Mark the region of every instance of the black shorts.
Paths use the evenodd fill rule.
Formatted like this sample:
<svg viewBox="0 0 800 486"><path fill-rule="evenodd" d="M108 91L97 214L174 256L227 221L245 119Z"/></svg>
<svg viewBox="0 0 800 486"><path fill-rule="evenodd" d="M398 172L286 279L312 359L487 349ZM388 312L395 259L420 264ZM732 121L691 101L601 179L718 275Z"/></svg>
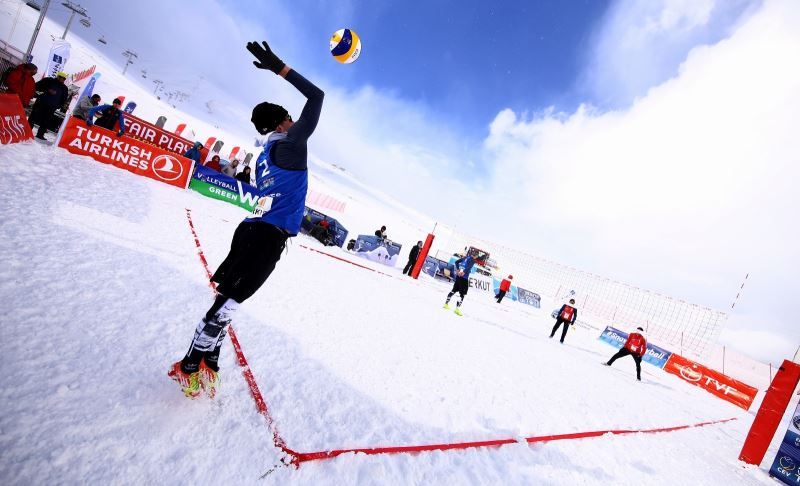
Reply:
<svg viewBox="0 0 800 486"><path fill-rule="evenodd" d="M261 222L253 222L243 221L237 228L234 233L229 253L214 274L211 280L219 284L218 289L219 293L240 303L252 296L263 284L272 272L281 255L288 237L287 233L273 225Z"/></svg>
<svg viewBox="0 0 800 486"><path fill-rule="evenodd" d="M452 288L451 292L455 293L456 292L460 293L462 297L466 295L469 287L469 282L467 278L457 277Z"/></svg>

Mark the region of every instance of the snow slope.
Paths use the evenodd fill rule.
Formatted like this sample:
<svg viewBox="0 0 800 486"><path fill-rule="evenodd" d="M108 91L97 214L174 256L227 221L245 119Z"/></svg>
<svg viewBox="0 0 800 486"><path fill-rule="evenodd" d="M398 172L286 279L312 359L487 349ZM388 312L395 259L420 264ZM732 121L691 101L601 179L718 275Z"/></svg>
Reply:
<svg viewBox="0 0 800 486"><path fill-rule="evenodd" d="M681 484L770 483L763 471L742 467L736 459L752 416L645 364L645 383L635 382L632 360L623 360L610 369L599 364L614 352L580 327L570 331L565 346L548 339L550 302L538 310L512 302L495 305L488 295L468 294L462 319L441 308L448 287L430 280L412 281L395 270L365 261L338 249L323 249L383 272L372 272L305 248L322 249L312 239L295 237L269 281L241 310L234 322L243 348L282 436L293 449L303 451L480 440L604 429L662 427L736 417L733 422L690 430L472 450L377 456L347 454L332 460L275 470L265 481L278 484L633 484L652 481ZM4 484L79 483L252 484L281 458L255 406L228 343L222 350L223 387L216 401L185 399L165 374L169 365L183 355L196 323L212 299L186 218L188 208L212 270L225 255L233 230L245 213L238 208L169 187L55 148L34 142L0 148L0 158L5 174L0 184L3 265L0 270L6 344L0 407L0 476Z"/></svg>

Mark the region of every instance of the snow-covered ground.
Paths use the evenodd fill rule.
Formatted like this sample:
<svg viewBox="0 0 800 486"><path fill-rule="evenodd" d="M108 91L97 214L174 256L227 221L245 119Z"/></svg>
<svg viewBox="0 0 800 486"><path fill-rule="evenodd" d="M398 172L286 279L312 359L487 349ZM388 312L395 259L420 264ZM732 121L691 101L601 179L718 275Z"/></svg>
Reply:
<svg viewBox="0 0 800 486"><path fill-rule="evenodd" d="M374 264L336 248L324 250L383 272L371 272L305 248L323 249L304 235L294 240L266 285L243 306L234 323L243 348L281 434L292 449L305 452L350 447L371 447L481 440L621 428L655 428L736 417L733 422L689 430L471 450L376 456L346 454L335 459L276 470L264 480L278 484L639 484L652 481L677 484L769 483L764 471L743 467L736 458L753 416L646 364L643 384L635 381L632 360L622 360L610 369L599 364L614 352L581 327L570 331L565 346L547 338L552 323L548 301L540 311L508 300L499 306L475 291L467 296L462 319L441 308L448 286L425 279L415 282L394 269ZM212 300L185 213L188 208L212 270L225 256L233 230L245 213L239 208L161 184L50 146L32 142L0 148L4 176L0 185L3 266L0 272L6 342L0 420L0 476L5 484L76 483L167 484L253 483L281 458L262 416L258 414L229 344L222 349L223 388L216 401L185 399L166 375L167 367L184 353L196 323Z"/></svg>
<svg viewBox="0 0 800 486"><path fill-rule="evenodd" d="M184 354L196 323L213 299L185 213L189 209L212 271L225 255L234 229L244 215L242 209L148 180L47 145L34 142L0 148L0 253L0 296L5 307L2 322L6 345L0 392L0 482L4 484L262 484L643 484L769 484L765 469L744 467L736 459L753 416L646 364L643 384L635 381L633 362L625 358L610 369L599 364L614 352L587 329L574 328L563 346L547 338L552 322L548 313L559 302L544 300L541 311L508 300L497 306L488 296L471 290L461 318L441 308L448 286L425 278L415 281L392 269L319 244L303 235L293 240L265 287L244 304L233 325L282 437L297 451L471 441L609 429L649 429L736 417L733 422L668 433L631 435L471 450L373 456L355 454L278 470L259 480L282 457L253 401L229 343L222 349L223 388L216 400L186 400L166 375L167 367ZM406 245L400 257L432 228L435 221L387 197L319 157L311 157L310 187L348 203L344 214L332 213L356 236L387 224L390 237ZM103 54L73 36L73 73L96 63L103 74L98 90L138 101L137 113L152 121L159 114L191 124L202 141L210 134L244 146L250 134L185 115L152 97L149 88L122 77ZM375 273L308 249L318 249L381 271ZM60 26L46 21L43 36L60 35ZM38 43L35 57L46 55L48 42ZM16 11L16 4L4 2L0 11ZM11 23L7 15L0 18L0 29Z"/></svg>

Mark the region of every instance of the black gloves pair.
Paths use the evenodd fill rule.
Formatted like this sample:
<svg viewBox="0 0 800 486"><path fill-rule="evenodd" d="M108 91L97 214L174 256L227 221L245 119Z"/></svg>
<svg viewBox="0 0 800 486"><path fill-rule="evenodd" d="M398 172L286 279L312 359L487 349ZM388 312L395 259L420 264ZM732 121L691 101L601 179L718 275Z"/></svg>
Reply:
<svg viewBox="0 0 800 486"><path fill-rule="evenodd" d="M252 62L257 68L270 70L276 74L280 74L281 70L285 67L285 63L278 58L272 51L267 42L263 41L260 46L257 42L248 42L247 47L248 51L258 60Z"/></svg>

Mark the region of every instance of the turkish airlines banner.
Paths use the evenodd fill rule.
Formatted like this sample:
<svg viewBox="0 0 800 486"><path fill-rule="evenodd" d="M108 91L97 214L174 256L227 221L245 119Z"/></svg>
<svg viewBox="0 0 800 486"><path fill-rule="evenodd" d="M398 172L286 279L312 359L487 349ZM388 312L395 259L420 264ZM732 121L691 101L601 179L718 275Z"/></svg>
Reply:
<svg viewBox="0 0 800 486"><path fill-rule="evenodd" d="M194 161L129 137L117 137L114 132L95 126L89 127L81 120L71 117L63 130L59 146L74 154L87 155L97 160L164 183L185 189L188 185L192 172Z"/></svg>
<svg viewBox="0 0 800 486"><path fill-rule="evenodd" d="M195 143L191 141L169 132L131 114L125 114L125 134L143 141L147 142L167 151L183 156ZM201 161L205 159L208 153L208 149L204 148L201 152Z"/></svg>
<svg viewBox="0 0 800 486"><path fill-rule="evenodd" d="M5 144L16 143L25 140L29 140L33 138L32 132L28 123L19 97L15 94L0 94L0 144Z"/></svg>
<svg viewBox="0 0 800 486"><path fill-rule="evenodd" d="M744 383L729 377L679 355L674 353L669 358L663 369L687 382L699 387L716 396L732 403L748 411L756 395L757 389Z"/></svg>

